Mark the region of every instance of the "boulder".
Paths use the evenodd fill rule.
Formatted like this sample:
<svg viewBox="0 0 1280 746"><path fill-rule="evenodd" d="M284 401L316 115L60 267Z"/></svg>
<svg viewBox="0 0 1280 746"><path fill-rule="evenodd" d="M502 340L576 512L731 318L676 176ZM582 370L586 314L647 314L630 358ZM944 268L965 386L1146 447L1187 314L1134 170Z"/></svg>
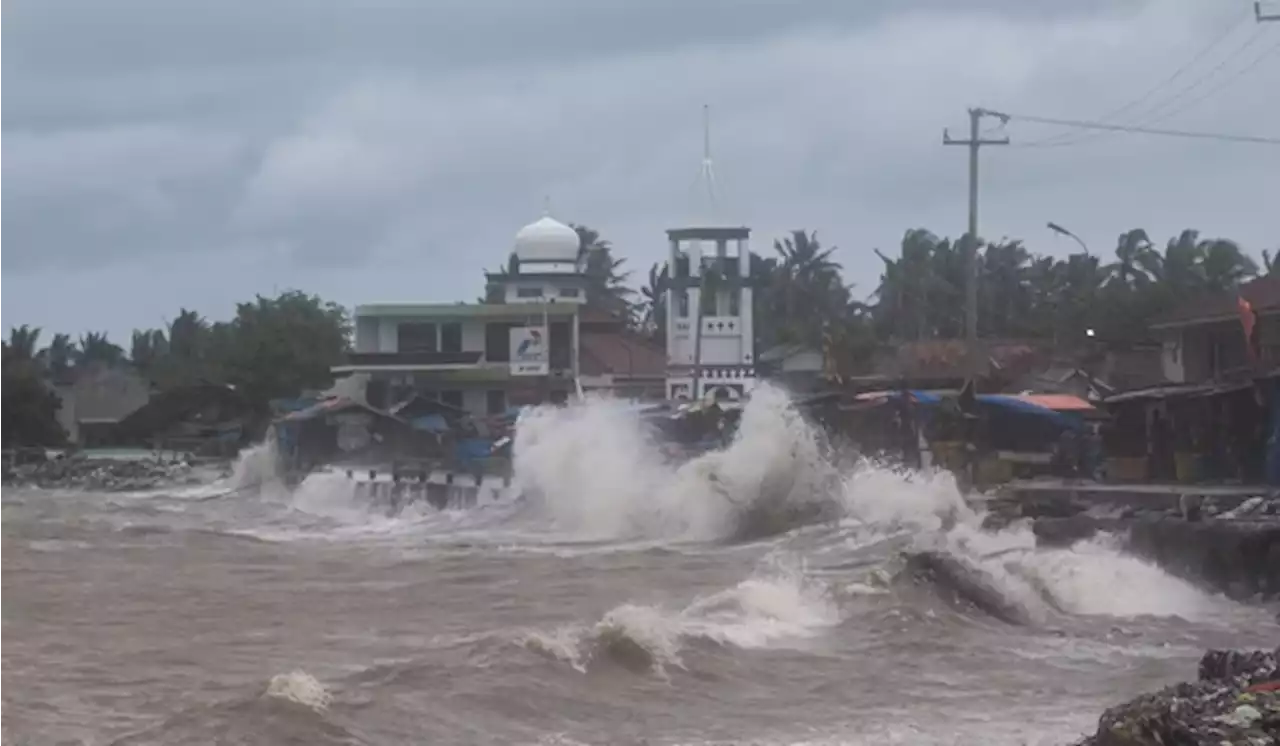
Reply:
<svg viewBox="0 0 1280 746"><path fill-rule="evenodd" d="M1280 743L1280 672L1277 668L1279 649L1272 651L1209 651L1202 657L1197 681L1174 685L1109 709L1101 715L1096 733L1078 742L1078 746L1189 746L1202 744L1251 746Z"/></svg>

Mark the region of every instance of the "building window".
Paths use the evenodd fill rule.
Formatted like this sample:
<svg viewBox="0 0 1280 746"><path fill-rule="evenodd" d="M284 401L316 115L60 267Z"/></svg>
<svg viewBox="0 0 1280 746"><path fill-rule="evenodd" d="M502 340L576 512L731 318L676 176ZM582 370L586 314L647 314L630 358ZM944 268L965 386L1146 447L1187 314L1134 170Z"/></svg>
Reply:
<svg viewBox="0 0 1280 746"><path fill-rule="evenodd" d="M559 293L560 297L567 298L578 298L581 294L579 288L560 288Z"/></svg>
<svg viewBox="0 0 1280 746"><path fill-rule="evenodd" d="M486 410L488 415L497 415L502 414L507 410L506 397L506 390L488 390L486 397Z"/></svg>
<svg viewBox="0 0 1280 746"><path fill-rule="evenodd" d="M510 329L514 326L510 323L488 323L485 328L485 361L494 363L510 361Z"/></svg>
<svg viewBox="0 0 1280 746"><path fill-rule="evenodd" d="M441 403L454 408L459 409L463 408L463 392L455 389L450 391L441 391L440 398Z"/></svg>
<svg viewBox="0 0 1280 746"><path fill-rule="evenodd" d="M437 351L437 328L435 323L413 322L400 323L397 328L397 348L399 352L433 353Z"/></svg>
<svg viewBox="0 0 1280 746"><path fill-rule="evenodd" d="M687 289L681 289L677 295L677 313L678 317L685 318L689 317L689 293Z"/></svg>
<svg viewBox="0 0 1280 746"><path fill-rule="evenodd" d="M740 315L741 292L741 288L733 287L728 290L729 305L728 308L728 315L735 317Z"/></svg>
<svg viewBox="0 0 1280 746"><path fill-rule="evenodd" d="M674 277L678 279L688 278L690 274L690 258L688 253L682 249L678 249L676 255L674 265Z"/></svg>
<svg viewBox="0 0 1280 746"><path fill-rule="evenodd" d="M442 324L440 328L440 348L442 352L449 353L457 353L462 352L462 327L460 323L453 322Z"/></svg>
<svg viewBox="0 0 1280 746"><path fill-rule="evenodd" d="M530 299L543 297L543 288L539 287L519 286L516 293L518 298Z"/></svg>

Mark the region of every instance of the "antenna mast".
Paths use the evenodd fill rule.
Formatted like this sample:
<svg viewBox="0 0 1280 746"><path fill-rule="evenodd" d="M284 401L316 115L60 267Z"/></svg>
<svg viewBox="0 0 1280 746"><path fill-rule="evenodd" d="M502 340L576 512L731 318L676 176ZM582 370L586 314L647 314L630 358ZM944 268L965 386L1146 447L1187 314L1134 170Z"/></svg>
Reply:
<svg viewBox="0 0 1280 746"><path fill-rule="evenodd" d="M703 143L704 147L702 160L698 179L705 189L706 207L709 214L704 217L712 218L718 210L715 177L713 165L711 146L711 136L710 113L709 105L704 104L703 111Z"/></svg>

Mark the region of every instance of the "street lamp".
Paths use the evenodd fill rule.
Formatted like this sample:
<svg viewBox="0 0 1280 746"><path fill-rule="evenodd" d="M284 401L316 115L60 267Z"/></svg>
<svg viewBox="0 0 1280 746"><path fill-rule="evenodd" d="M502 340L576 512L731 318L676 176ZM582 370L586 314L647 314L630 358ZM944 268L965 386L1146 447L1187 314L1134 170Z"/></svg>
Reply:
<svg viewBox="0 0 1280 746"><path fill-rule="evenodd" d="M1073 239L1079 244L1086 255L1090 254L1089 248L1081 238L1069 230L1051 221L1046 224L1050 230L1058 234L1067 236Z"/></svg>

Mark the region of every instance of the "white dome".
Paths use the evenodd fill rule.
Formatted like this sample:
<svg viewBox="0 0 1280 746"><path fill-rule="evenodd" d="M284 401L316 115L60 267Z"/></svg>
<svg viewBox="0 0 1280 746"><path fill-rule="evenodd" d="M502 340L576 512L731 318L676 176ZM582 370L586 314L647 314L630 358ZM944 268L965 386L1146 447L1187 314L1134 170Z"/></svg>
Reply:
<svg viewBox="0 0 1280 746"><path fill-rule="evenodd" d="M526 226L516 234L514 252L520 261L564 262L573 262L577 260L580 244L580 238L574 229L548 216Z"/></svg>

